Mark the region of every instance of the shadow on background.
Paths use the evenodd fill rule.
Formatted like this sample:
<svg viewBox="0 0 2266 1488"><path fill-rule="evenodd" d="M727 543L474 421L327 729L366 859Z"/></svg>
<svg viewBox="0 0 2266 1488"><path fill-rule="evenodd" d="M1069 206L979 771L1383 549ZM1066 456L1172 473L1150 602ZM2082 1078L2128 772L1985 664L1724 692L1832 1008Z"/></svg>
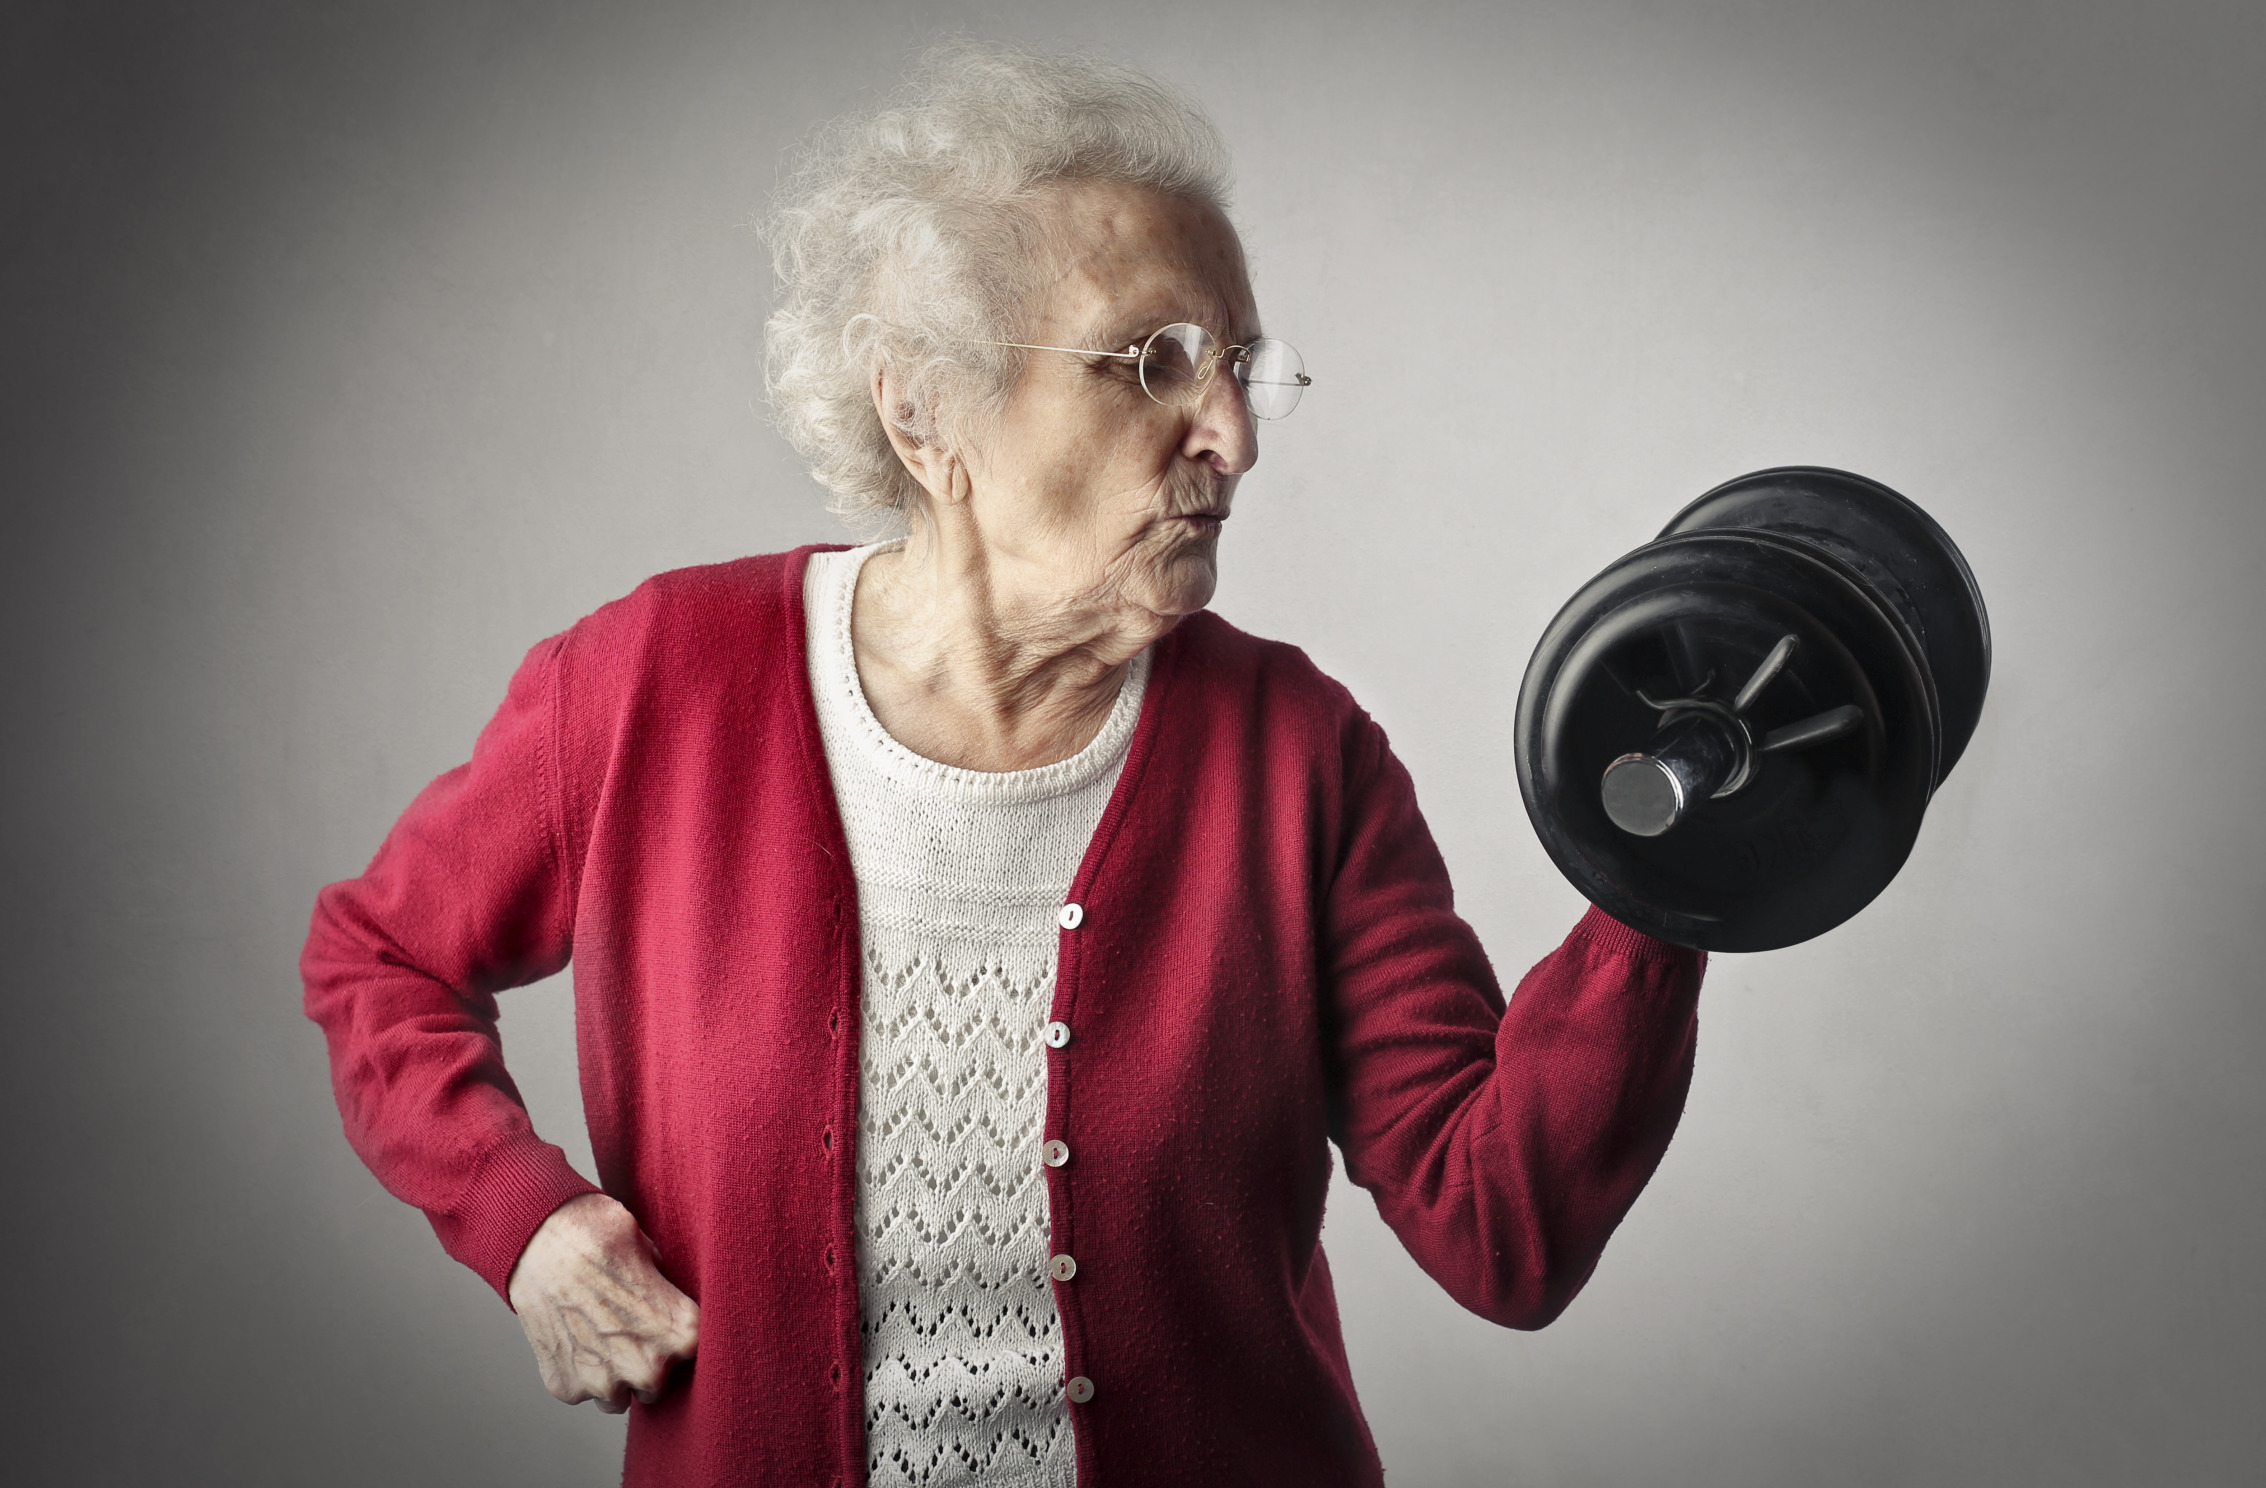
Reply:
<svg viewBox="0 0 2266 1488"><path fill-rule="evenodd" d="M6 808L8 1239L13 1482L603 1483L618 1475L619 1423L544 1397L511 1316L346 1151L292 968L316 887L356 871L417 787L462 757L525 647L659 569L833 536L814 491L754 407L769 276L749 228L794 137L885 88L941 29L1094 45L1188 85L1227 129L1269 325L1308 352L1317 388L1244 487L1218 608L1247 628L1300 642L1380 716L1415 774L1471 915L1508 976L1543 952L1579 910L1525 827L1503 742L1525 653L1566 594L1700 491L1743 469L1801 460L1864 470L1928 505L1974 561L1999 631L1991 708L1899 883L1855 924L1799 950L1715 963L1686 1127L1579 1306L1543 1335L1505 1335L1453 1309L1347 1189L1329 1231L1358 1380L1396 1483L2226 1483L2260 1460L2262 1008L2257 967L2261 589L2261 18L2231 7L1752 3L1216 7L1175 2L1129 14L1104 5L19 5L0 48L5 116ZM578 1146L566 980L506 996L506 1042L545 1133Z"/></svg>

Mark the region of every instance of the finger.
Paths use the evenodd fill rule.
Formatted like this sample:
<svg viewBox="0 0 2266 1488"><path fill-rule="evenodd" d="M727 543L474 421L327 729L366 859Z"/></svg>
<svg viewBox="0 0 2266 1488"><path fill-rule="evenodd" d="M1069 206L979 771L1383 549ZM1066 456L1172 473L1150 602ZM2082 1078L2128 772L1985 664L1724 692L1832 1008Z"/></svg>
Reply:
<svg viewBox="0 0 2266 1488"><path fill-rule="evenodd" d="M626 1386L617 1384L610 1394L592 1397L599 1410L609 1414L622 1414L628 1410L631 1398L631 1393Z"/></svg>
<svg viewBox="0 0 2266 1488"><path fill-rule="evenodd" d="M658 1343L649 1343L624 1367L618 1367L616 1377L639 1398L649 1403L666 1391L674 1360Z"/></svg>
<svg viewBox="0 0 2266 1488"><path fill-rule="evenodd" d="M655 1356L653 1370L646 1379L634 1381L634 1394L639 1401L648 1406L655 1405L672 1387L678 1374L690 1369L690 1355L674 1357L664 1354Z"/></svg>

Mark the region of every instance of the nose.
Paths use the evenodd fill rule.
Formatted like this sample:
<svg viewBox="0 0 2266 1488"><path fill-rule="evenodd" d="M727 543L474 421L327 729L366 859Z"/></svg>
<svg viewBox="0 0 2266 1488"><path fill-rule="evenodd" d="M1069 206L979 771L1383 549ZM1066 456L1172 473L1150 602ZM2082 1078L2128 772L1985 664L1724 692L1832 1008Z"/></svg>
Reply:
<svg viewBox="0 0 2266 1488"><path fill-rule="evenodd" d="M1207 382L1201 399L1193 410L1181 453L1210 465L1222 475L1240 475L1254 466L1258 455L1255 422L1244 388L1230 370L1222 366Z"/></svg>

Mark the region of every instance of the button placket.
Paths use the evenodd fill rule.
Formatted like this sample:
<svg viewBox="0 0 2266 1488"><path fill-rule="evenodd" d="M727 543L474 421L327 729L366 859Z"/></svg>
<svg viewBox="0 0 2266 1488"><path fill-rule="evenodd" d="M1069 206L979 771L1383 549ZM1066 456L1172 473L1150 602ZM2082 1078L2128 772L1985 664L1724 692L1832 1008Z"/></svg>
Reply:
<svg viewBox="0 0 2266 1488"><path fill-rule="evenodd" d="M1078 1273L1078 1261L1066 1251L1050 1256L1046 1274L1057 1284L1070 1283ZM1065 1380L1065 1396L1071 1405L1084 1405L1094 1398L1095 1386L1091 1377L1075 1374ZM1067 1021L1058 1019L1047 1022L1043 1031L1043 1041L1052 1050L1063 1050L1072 1042L1072 1029ZM1069 1145L1061 1139L1050 1139L1042 1146L1042 1160L1048 1168L1063 1169L1071 1159ZM1086 909L1079 901L1068 901L1058 911L1057 922L1064 931L1076 931L1085 923Z"/></svg>

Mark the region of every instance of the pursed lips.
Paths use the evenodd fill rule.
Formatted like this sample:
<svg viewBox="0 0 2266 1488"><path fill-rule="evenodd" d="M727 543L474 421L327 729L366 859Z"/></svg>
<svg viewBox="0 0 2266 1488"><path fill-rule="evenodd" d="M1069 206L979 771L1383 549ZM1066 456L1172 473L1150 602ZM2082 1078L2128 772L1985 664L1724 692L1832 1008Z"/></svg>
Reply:
<svg viewBox="0 0 2266 1488"><path fill-rule="evenodd" d="M1168 493L1168 501L1173 505L1186 504L1186 509L1170 512L1166 520L1198 531L1216 531L1227 519L1230 509L1230 493L1216 488L1206 489L1212 483L1191 481Z"/></svg>

